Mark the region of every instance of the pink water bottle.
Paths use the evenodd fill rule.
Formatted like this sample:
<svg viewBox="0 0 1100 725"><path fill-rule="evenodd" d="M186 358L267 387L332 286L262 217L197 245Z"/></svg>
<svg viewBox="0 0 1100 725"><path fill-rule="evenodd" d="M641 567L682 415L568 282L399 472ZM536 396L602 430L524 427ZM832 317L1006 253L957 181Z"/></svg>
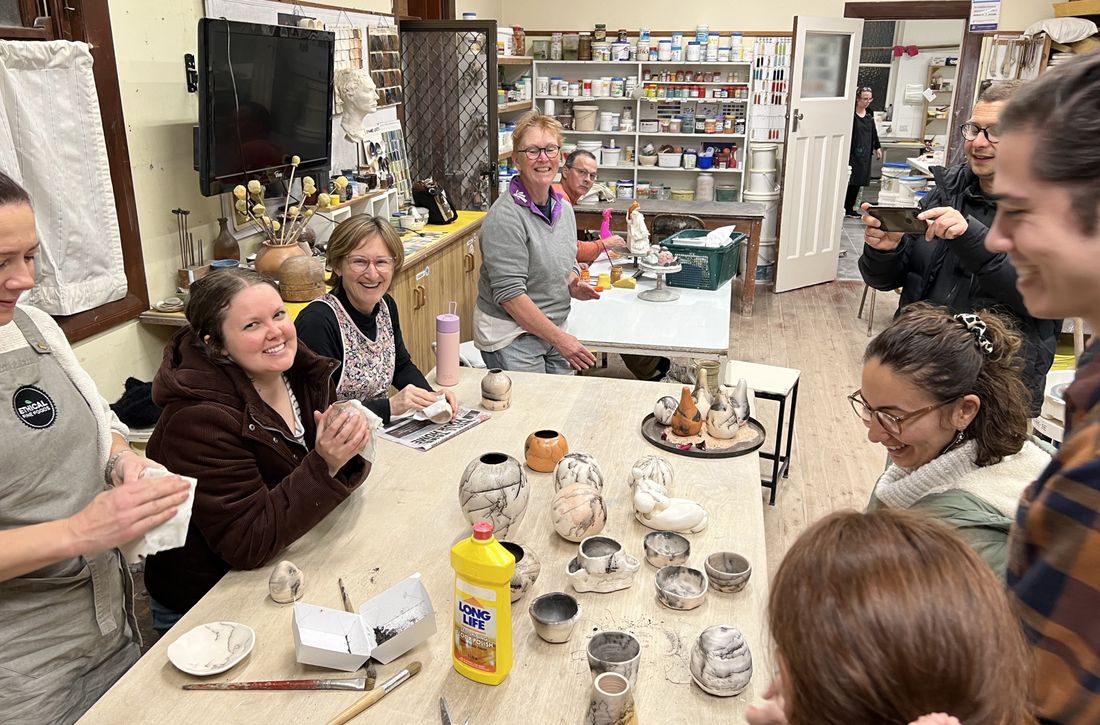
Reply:
<svg viewBox="0 0 1100 725"><path fill-rule="evenodd" d="M448 313L436 316L436 354L437 358L436 373L436 380L439 385L446 386L453 386L459 383L459 367L460 319L457 314L457 303L453 301L448 304Z"/></svg>

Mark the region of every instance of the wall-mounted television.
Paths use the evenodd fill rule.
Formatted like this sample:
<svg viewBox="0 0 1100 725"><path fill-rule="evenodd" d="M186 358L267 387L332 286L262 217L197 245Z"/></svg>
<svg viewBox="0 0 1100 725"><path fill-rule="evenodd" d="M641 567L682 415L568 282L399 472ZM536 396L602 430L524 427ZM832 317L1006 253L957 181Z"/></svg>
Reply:
<svg viewBox="0 0 1100 725"><path fill-rule="evenodd" d="M334 33L310 29L230 21L219 18L203 18L198 24L199 75L199 128L196 153L202 195L213 197L253 178L268 183L289 175L291 157L297 155L302 160L296 174L321 171L321 183L330 167L332 128Z"/></svg>

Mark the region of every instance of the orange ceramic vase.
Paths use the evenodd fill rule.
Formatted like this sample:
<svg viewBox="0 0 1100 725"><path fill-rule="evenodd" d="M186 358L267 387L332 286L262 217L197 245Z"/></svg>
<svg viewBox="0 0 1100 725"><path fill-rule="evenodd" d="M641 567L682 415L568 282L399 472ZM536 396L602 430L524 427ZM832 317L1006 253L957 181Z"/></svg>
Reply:
<svg viewBox="0 0 1100 725"><path fill-rule="evenodd" d="M279 279L279 271L282 264L288 257L309 256L298 244L284 245L272 245L265 241L261 245L254 263L254 269L259 272L275 279Z"/></svg>
<svg viewBox="0 0 1100 725"><path fill-rule="evenodd" d="M699 434L703 424L702 416L692 397L691 392L688 387L683 387L680 402L672 417L670 425L672 432L677 435L683 437L693 436Z"/></svg>
<svg viewBox="0 0 1100 725"><path fill-rule="evenodd" d="M548 430L540 430L529 435L525 443L525 459L528 467L535 471L548 473L553 472L557 464L568 452L568 445L565 437L556 431Z"/></svg>

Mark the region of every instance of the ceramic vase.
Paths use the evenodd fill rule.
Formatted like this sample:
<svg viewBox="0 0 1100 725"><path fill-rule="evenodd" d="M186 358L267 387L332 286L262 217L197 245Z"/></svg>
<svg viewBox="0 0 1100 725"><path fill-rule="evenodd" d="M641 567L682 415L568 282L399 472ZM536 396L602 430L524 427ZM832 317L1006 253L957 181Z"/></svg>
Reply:
<svg viewBox="0 0 1100 725"><path fill-rule="evenodd" d="M459 501L463 512L470 525L482 520L492 522L497 540L506 538L510 529L521 521L527 506L529 495L528 481L521 465L516 459L503 453L487 453L472 461L465 470L459 483Z"/></svg>
<svg viewBox="0 0 1100 725"><path fill-rule="evenodd" d="M511 404L512 386L511 379L500 369L490 369L482 379L481 383L482 399L482 407L491 411L498 411L507 409Z"/></svg>
<svg viewBox="0 0 1100 725"><path fill-rule="evenodd" d="M677 400L671 396L663 396L657 402L654 407L654 416L658 423L665 425L669 425L677 406Z"/></svg>
<svg viewBox="0 0 1100 725"><path fill-rule="evenodd" d="M554 470L556 491L575 483L585 483L602 492L604 482L602 472L595 458L588 454L580 453L568 453L559 461Z"/></svg>
<svg viewBox="0 0 1100 725"><path fill-rule="evenodd" d="M500 541L499 543L515 557L515 571L510 584L510 598L513 603L523 597L536 580L541 570L541 563L532 550L518 543L510 541Z"/></svg>
<svg viewBox="0 0 1100 725"><path fill-rule="evenodd" d="M325 292L324 273L324 261L318 258L303 256L290 256L285 259L278 269L279 293L283 300L289 302L307 302L322 296Z"/></svg>
<svg viewBox="0 0 1100 725"><path fill-rule="evenodd" d="M553 472L557 464L568 452L568 445L565 437L556 431L550 430L540 430L529 435L525 442L524 451L526 463L532 470L547 473Z"/></svg>
<svg viewBox="0 0 1100 725"><path fill-rule="evenodd" d="M633 489L640 480L647 479L653 481L662 488L666 490L672 486L673 480L673 473L671 463L663 457L656 455L646 455L633 463L628 483Z"/></svg>
<svg viewBox="0 0 1100 725"><path fill-rule="evenodd" d="M732 626L716 625L707 628L699 636L692 648L690 655L689 667L693 681L705 692L720 697L727 697L739 694L748 686L752 676L752 662L751 653L741 632Z"/></svg>
<svg viewBox="0 0 1100 725"><path fill-rule="evenodd" d="M279 270L284 261L291 257L308 255L297 244L285 245L274 245L265 241L261 245L254 263L255 270L274 279L278 280Z"/></svg>
<svg viewBox="0 0 1100 725"><path fill-rule="evenodd" d="M598 676L593 685L593 690L585 719L585 725L638 725L631 685L623 676L611 671Z"/></svg>
<svg viewBox="0 0 1100 725"><path fill-rule="evenodd" d="M552 524L556 532L568 541L578 542L587 537L601 532L606 524L607 513L604 501L599 491L591 486L581 483L575 483L563 488L555 494L551 507Z"/></svg>
<svg viewBox="0 0 1100 725"><path fill-rule="evenodd" d="M712 402L712 396L708 388L708 373L706 368L702 367L697 367L697 381L691 396L697 407L700 411L704 411L708 410Z"/></svg>
<svg viewBox="0 0 1100 725"><path fill-rule="evenodd" d="M721 439L731 439L735 437L740 426L736 413L724 390L720 390L714 401L707 412L706 423L707 433L714 438Z"/></svg>
<svg viewBox="0 0 1100 725"><path fill-rule="evenodd" d="M701 430L703 423L701 414L692 397L689 390L686 386L682 389L680 401L670 423L672 432L678 436L687 437L697 435Z"/></svg>
<svg viewBox="0 0 1100 725"><path fill-rule="evenodd" d="M628 632L615 630L603 630L592 635L586 646L586 657L593 679L605 673L615 673L625 678L632 688L636 686L640 669L641 653L641 643L636 637Z"/></svg>
<svg viewBox="0 0 1100 725"><path fill-rule="evenodd" d="M228 218L222 217L218 219L220 229L219 233L213 242L212 257L213 260L229 259L237 260L239 262L241 258L239 245L228 230Z"/></svg>

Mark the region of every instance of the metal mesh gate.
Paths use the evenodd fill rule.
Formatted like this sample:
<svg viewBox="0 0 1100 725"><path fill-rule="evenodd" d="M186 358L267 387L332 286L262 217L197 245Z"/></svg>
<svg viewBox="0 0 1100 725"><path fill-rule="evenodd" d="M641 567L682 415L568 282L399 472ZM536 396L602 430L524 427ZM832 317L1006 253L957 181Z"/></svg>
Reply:
<svg viewBox="0 0 1100 725"><path fill-rule="evenodd" d="M462 209L487 209L496 195L495 166L497 151L495 78L496 74L496 22L411 21L401 23L403 75L405 88L404 119L410 168L414 180L430 176L446 189L456 207Z"/></svg>

